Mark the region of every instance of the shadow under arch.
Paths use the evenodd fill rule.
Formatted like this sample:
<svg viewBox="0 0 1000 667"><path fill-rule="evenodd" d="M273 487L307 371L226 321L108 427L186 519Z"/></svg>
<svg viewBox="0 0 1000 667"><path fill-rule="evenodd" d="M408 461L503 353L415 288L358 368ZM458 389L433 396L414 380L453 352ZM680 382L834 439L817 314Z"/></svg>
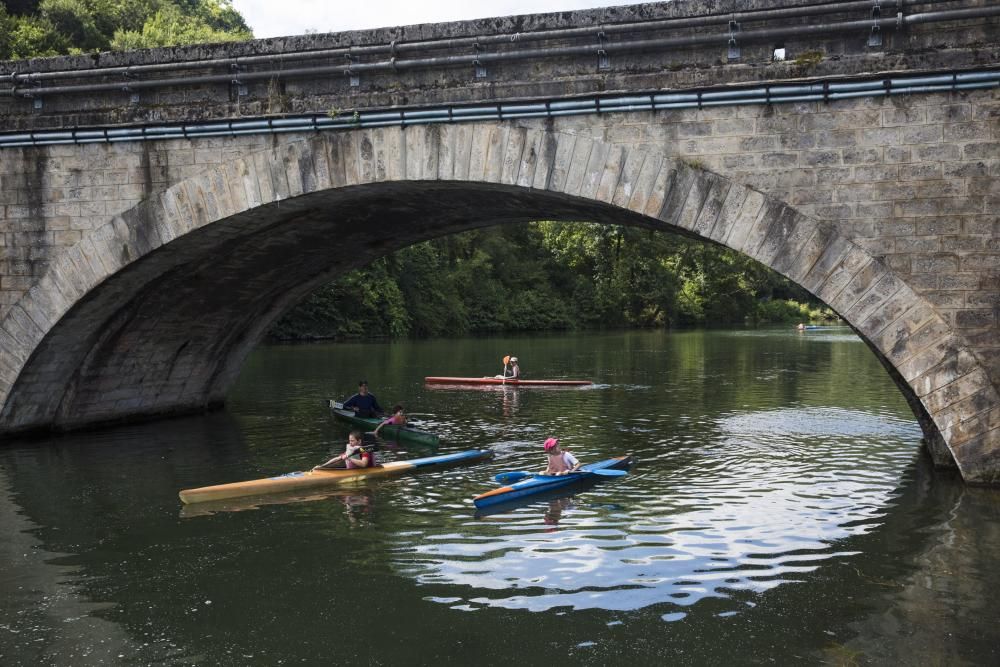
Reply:
<svg viewBox="0 0 1000 667"><path fill-rule="evenodd" d="M846 238L835 224L809 218L783 202L695 165L667 157L656 146L616 144L531 124L494 122L451 126L389 127L307 137L216 166L177 184L109 221L55 259L47 273L11 310L0 325L1 432L78 428L101 423L196 411L220 404L245 358L275 319L319 284L413 243L478 227L543 219L631 225L704 239L744 253L799 284L836 310L876 353L906 397L942 462L949 452L967 482L1000 482L1000 432L990 420L1000 407L997 391L966 343L941 314L883 262Z"/></svg>

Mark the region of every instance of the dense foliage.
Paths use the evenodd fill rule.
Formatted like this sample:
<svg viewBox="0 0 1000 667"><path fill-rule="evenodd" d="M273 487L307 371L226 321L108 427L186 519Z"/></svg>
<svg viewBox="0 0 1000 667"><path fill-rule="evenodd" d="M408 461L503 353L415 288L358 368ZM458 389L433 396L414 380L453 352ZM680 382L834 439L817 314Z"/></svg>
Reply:
<svg viewBox="0 0 1000 667"><path fill-rule="evenodd" d="M663 327L832 319L836 316L800 288L750 258L733 251L676 236L633 228L580 223L541 222L476 230L411 246L319 289L275 325L270 334L277 339L425 336L584 328Z"/></svg>
<svg viewBox="0 0 1000 667"><path fill-rule="evenodd" d="M0 3L0 60L165 46L198 43L243 40L252 38L252 33L242 17L231 5L230 0L17 0Z"/></svg>

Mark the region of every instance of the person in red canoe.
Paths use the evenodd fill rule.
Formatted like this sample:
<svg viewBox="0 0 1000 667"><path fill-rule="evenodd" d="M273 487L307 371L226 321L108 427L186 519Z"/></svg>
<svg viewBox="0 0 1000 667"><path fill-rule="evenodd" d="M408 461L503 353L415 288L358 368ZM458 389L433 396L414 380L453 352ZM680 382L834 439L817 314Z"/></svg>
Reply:
<svg viewBox="0 0 1000 667"><path fill-rule="evenodd" d="M520 375L520 371L517 357L511 356L507 356L503 357L504 367L502 374L494 376L497 379L519 379Z"/></svg>
<svg viewBox="0 0 1000 667"><path fill-rule="evenodd" d="M407 419L404 413L403 405L397 404L392 407L392 416L384 420L374 431L374 435L378 437L381 427L388 425L392 425L405 426L407 423Z"/></svg>
<svg viewBox="0 0 1000 667"><path fill-rule="evenodd" d="M376 463L374 453L367 447L363 447L363 437L360 430L353 430L349 435L349 440L343 453L318 466L314 467L313 470L322 469L349 468L347 469L374 467Z"/></svg>
<svg viewBox="0 0 1000 667"><path fill-rule="evenodd" d="M544 443L544 449L548 460L548 464L543 474L548 475L564 475L578 469L581 464L572 453L561 449L558 438L549 437Z"/></svg>

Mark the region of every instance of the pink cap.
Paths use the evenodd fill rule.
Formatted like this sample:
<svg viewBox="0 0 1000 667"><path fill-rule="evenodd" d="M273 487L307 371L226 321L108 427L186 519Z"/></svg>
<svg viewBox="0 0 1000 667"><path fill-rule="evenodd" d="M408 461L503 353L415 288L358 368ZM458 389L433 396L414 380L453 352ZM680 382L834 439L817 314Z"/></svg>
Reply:
<svg viewBox="0 0 1000 667"><path fill-rule="evenodd" d="M553 449L558 446L559 442L558 438L549 437L544 443L544 447L545 451L549 451Z"/></svg>

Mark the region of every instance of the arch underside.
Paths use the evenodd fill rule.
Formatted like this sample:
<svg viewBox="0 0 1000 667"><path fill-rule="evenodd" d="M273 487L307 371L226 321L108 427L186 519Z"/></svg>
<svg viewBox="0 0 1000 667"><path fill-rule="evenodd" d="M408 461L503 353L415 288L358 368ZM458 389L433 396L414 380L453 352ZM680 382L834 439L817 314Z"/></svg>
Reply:
<svg viewBox="0 0 1000 667"><path fill-rule="evenodd" d="M274 320L315 287L343 273L413 243L482 226L544 219L636 225L710 240L743 252L800 284L834 308L868 342L902 390L929 437L954 458L966 481L1000 483L1000 405L994 385L966 344L947 322L883 263L843 237L834 225L810 219L788 205L713 173L662 156L653 149L638 150L555 132L491 123L461 134L440 128L370 130L317 137L260 152L189 179L112 220L54 263L48 273L11 311L0 326L0 349L8 352L0 363L0 432L77 428L100 423L195 411L221 402L244 360Z"/></svg>

